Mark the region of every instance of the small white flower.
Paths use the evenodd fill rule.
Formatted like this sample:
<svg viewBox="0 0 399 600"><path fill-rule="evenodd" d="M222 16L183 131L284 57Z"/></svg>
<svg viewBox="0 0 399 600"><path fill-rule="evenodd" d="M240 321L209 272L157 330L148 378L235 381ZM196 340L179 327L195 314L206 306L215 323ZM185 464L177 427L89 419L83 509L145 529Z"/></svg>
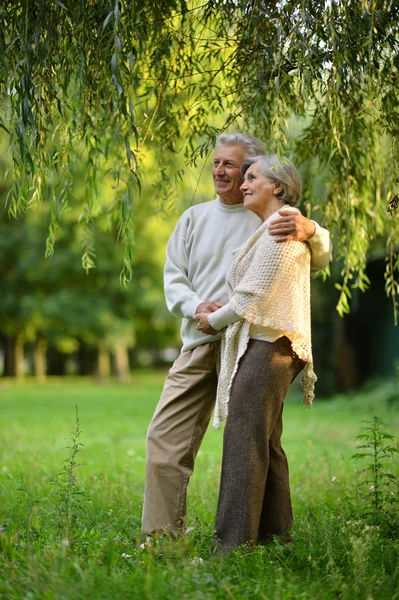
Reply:
<svg viewBox="0 0 399 600"><path fill-rule="evenodd" d="M205 561L200 557L194 557L192 561L190 562L195 565L197 564L200 565L204 565L205 563Z"/></svg>
<svg viewBox="0 0 399 600"><path fill-rule="evenodd" d="M133 558L133 555L125 553L123 553L122 552L121 557L125 559Z"/></svg>
<svg viewBox="0 0 399 600"><path fill-rule="evenodd" d="M67 539L63 539L61 542L61 546L65 548L68 548L70 545L70 541Z"/></svg>
<svg viewBox="0 0 399 600"><path fill-rule="evenodd" d="M140 544L140 549L142 550L146 550L153 547L154 543L154 541L151 535L147 535L146 537L146 541L144 543ZM158 544L158 540L156 540L155 543L156 546Z"/></svg>
<svg viewBox="0 0 399 600"><path fill-rule="evenodd" d="M370 491L374 490L374 485L371 485L369 488Z"/></svg>
<svg viewBox="0 0 399 600"><path fill-rule="evenodd" d="M332 482L335 482L336 480L336 476L333 476L331 479Z"/></svg>

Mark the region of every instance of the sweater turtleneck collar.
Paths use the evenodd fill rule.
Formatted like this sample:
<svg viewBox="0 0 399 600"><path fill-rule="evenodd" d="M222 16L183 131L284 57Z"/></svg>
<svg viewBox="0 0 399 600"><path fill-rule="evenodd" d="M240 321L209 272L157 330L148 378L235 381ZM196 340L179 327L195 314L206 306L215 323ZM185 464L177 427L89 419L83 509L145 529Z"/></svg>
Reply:
<svg viewBox="0 0 399 600"><path fill-rule="evenodd" d="M233 204L232 205L226 204L221 201L220 197L217 197L216 200L218 209L222 210L223 211L232 213L233 212L242 212L247 210L246 208L245 210L243 203Z"/></svg>

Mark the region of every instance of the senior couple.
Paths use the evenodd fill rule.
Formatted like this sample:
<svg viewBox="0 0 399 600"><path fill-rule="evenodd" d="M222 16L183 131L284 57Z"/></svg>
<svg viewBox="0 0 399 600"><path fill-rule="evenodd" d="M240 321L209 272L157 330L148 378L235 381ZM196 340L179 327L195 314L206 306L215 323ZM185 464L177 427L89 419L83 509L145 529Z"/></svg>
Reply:
<svg viewBox="0 0 399 600"><path fill-rule="evenodd" d="M217 198L213 201L193 206L183 213L168 243L165 271L165 295L169 311L182 318L182 350L170 371L147 434L147 464L142 528L147 535L167 531L176 536L185 532L187 486L194 467L194 461L213 412L216 428L227 417L224 433L222 471L212 551L224 555L242 544L268 543L275 536L288 540L292 522L292 513L287 459L281 445L283 403L289 386L301 370L305 404L311 405L315 379L311 348L310 315L310 272L324 268L330 260L331 248L328 231L303 216L295 207L301 196L301 182L297 170L288 159L266 154L265 145L251 134L231 133L218 136L212 172Z"/></svg>

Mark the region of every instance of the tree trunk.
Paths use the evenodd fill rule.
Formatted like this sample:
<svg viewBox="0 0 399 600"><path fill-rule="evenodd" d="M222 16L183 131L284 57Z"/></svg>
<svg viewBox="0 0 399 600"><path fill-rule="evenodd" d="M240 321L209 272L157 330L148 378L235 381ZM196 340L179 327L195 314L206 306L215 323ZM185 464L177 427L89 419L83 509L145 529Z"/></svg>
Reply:
<svg viewBox="0 0 399 600"><path fill-rule="evenodd" d="M22 337L18 336L15 340L14 352L15 360L15 376L17 380L23 380L24 376L24 342Z"/></svg>
<svg viewBox="0 0 399 600"><path fill-rule="evenodd" d="M4 367L3 372L4 377L15 377L15 338L10 336L3 336L4 363Z"/></svg>
<svg viewBox="0 0 399 600"><path fill-rule="evenodd" d="M114 348L115 366L115 370L117 379L122 382L128 382L131 380L129 364L128 347L124 344L119 344Z"/></svg>
<svg viewBox="0 0 399 600"><path fill-rule="evenodd" d="M359 382L359 375L356 363L353 343L350 338L346 336L345 331L346 322L342 318L337 322L337 326L334 331L333 357L334 357L333 363L335 375L336 390L340 393L346 392L349 389L356 387Z"/></svg>
<svg viewBox="0 0 399 600"><path fill-rule="evenodd" d="M47 364L46 363L46 355L47 345L45 341L40 339L35 341L33 352L33 357L35 377L38 382L42 382L45 381L46 377Z"/></svg>
<svg viewBox="0 0 399 600"><path fill-rule="evenodd" d="M98 352L96 348L93 348L87 345L83 342L80 342L78 353L79 369L79 374L82 376L92 375L96 372L98 364Z"/></svg>
<svg viewBox="0 0 399 600"><path fill-rule="evenodd" d="M65 372L66 362L70 355L65 354L59 351L53 346L50 345L47 350L46 357L46 370L48 376L64 376Z"/></svg>
<svg viewBox="0 0 399 600"><path fill-rule="evenodd" d="M97 371L97 376L100 381L108 379L110 375L111 371L110 354L107 345L104 343L100 343L98 348Z"/></svg>

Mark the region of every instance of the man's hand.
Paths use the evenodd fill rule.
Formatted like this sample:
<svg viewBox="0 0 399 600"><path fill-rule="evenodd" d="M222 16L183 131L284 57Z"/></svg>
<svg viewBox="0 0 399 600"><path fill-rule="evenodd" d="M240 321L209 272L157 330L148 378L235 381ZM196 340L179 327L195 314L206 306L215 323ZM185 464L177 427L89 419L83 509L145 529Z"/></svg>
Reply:
<svg viewBox="0 0 399 600"><path fill-rule="evenodd" d="M206 313L199 313L195 315L195 319L198 321L197 326L197 330L198 330L205 334L210 335L215 335L220 333L216 330L209 324L208 317L209 312ZM207 303L202 303L205 304Z"/></svg>
<svg viewBox="0 0 399 600"><path fill-rule="evenodd" d="M195 316L201 313L210 313L214 312L223 306L224 306L224 303L218 302L204 302L200 304L199 304L196 310Z"/></svg>
<svg viewBox="0 0 399 600"><path fill-rule="evenodd" d="M276 242L293 241L305 241L314 235L316 228L316 224L299 213L295 213L283 209L277 212L281 216L273 221L270 225L268 230L271 236L276 236Z"/></svg>

